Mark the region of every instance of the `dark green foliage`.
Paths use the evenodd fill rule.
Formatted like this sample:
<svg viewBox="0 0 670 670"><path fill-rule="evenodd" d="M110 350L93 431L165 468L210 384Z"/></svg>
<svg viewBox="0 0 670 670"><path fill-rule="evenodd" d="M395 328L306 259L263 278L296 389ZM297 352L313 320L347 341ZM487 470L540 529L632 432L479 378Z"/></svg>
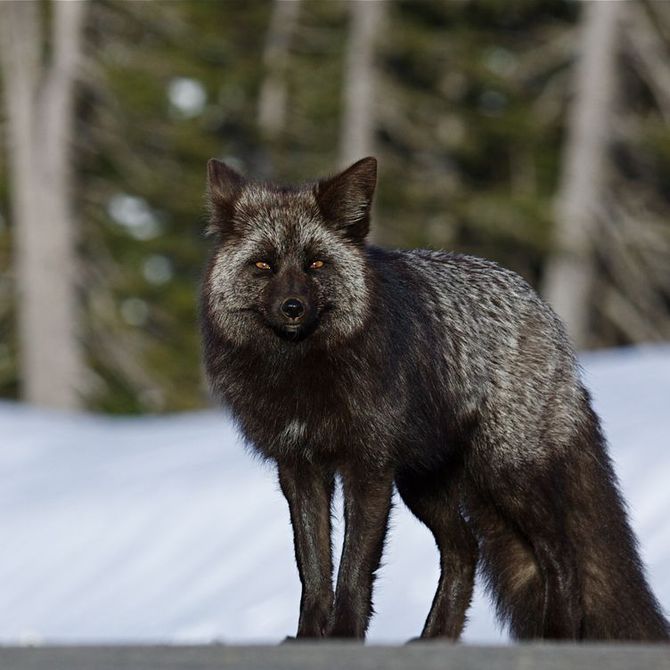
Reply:
<svg viewBox="0 0 670 670"><path fill-rule="evenodd" d="M225 158L250 175L288 181L312 178L337 169L345 50L349 24L346 3L335 0L303 0L291 47L288 74L288 115L285 130L272 142L261 138L256 123L258 94L264 74L262 55L272 9L271 1L153 1L103 0L90 5L87 24L85 72L78 101L75 160L82 269L82 335L92 372L86 397L89 408L112 412L173 411L202 406L207 400L200 372L195 297L207 246L203 237L205 165L209 157ZM380 176L374 220L380 242L390 246L423 246L469 252L497 260L538 285L551 238L552 203L557 188L579 3L553 0L476 1L390 0L378 48L377 140ZM650 93L628 62L623 65L628 107L644 120L634 149L625 140L614 146L615 161L629 170L628 179L642 179L670 198L670 143L666 125L654 111ZM15 302L12 275L6 163L0 164L0 397L17 396ZM170 104L168 90L177 77L199 82L207 97L202 111L187 115ZM129 196L152 221L139 229L120 225L110 213L110 202ZM604 327L599 339L603 344L620 342L620 335Z"/></svg>

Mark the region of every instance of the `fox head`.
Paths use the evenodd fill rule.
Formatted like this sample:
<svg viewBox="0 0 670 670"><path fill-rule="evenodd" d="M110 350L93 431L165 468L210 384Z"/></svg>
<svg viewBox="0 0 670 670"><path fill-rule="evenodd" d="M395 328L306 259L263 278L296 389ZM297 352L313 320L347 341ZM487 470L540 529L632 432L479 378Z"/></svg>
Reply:
<svg viewBox="0 0 670 670"><path fill-rule="evenodd" d="M222 337L238 345L268 337L294 343L307 340L329 344L343 341L363 328L370 290L364 241L369 229L370 210L376 181L376 160L368 156L334 177L295 187L284 187L248 180L226 164L212 158L208 164L209 232L216 244L205 278L204 295L208 315Z"/></svg>

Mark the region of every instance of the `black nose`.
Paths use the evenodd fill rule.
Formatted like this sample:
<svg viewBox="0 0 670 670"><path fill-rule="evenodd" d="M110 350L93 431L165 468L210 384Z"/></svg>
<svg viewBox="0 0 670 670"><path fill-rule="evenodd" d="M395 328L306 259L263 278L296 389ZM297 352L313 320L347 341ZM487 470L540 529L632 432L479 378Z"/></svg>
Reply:
<svg viewBox="0 0 670 670"><path fill-rule="evenodd" d="M302 301L296 298L289 298L282 303L281 308L282 313L289 318L294 319L298 319L303 315L305 311L305 307Z"/></svg>

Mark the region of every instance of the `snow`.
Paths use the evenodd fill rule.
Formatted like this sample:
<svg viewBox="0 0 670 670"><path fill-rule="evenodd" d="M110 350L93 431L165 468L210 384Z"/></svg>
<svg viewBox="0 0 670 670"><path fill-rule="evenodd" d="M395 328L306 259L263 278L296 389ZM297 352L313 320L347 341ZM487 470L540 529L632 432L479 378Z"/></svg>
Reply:
<svg viewBox="0 0 670 670"><path fill-rule="evenodd" d="M46 412L11 403L0 403L0 522L3 543L0 560L0 643L79 642L207 642L276 641L295 631L299 593L288 514L272 469L246 452L224 412L213 411L155 418L119 418ZM670 431L670 346L605 351L584 357L585 376L604 424L653 588L666 609L670 606L670 455L666 445ZM437 552L430 535L399 502L394 510L391 535L376 588L376 614L368 637L372 641L403 641L420 633L438 578ZM464 638L468 642L494 642L506 639L495 625L488 601L478 590Z"/></svg>

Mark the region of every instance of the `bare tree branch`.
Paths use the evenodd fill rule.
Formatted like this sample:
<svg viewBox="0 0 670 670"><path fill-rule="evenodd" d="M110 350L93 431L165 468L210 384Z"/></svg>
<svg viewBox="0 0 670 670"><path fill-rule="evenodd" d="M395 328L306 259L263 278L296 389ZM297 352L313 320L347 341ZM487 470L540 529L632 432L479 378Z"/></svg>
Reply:
<svg viewBox="0 0 670 670"><path fill-rule="evenodd" d="M670 53L662 38L653 24L643 5L636 3L626 5L625 12L626 30L622 32L625 38L627 51L633 56L640 77L646 82L653 94L659 109L665 121L670 121L670 68L668 64Z"/></svg>

